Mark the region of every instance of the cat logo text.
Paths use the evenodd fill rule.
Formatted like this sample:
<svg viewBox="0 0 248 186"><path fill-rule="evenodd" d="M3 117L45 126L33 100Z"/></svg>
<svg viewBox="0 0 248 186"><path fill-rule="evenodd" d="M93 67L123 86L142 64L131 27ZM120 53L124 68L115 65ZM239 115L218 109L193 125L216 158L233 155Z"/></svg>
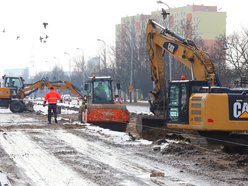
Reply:
<svg viewBox="0 0 248 186"><path fill-rule="evenodd" d="M248 119L248 103L244 102L235 102L233 105L233 117L239 119L237 118L242 119Z"/></svg>

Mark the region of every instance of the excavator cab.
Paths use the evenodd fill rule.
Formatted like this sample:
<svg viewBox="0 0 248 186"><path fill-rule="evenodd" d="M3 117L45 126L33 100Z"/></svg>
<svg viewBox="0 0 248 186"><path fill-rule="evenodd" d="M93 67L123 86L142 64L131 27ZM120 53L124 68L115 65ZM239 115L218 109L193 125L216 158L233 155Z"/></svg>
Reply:
<svg viewBox="0 0 248 186"><path fill-rule="evenodd" d="M187 124L189 123L189 100L192 93L198 93L202 92L202 87L204 87L208 86L208 82L206 81L196 81L184 80L181 80L177 81L173 81L169 83L168 99L168 103L167 118L168 123Z"/></svg>

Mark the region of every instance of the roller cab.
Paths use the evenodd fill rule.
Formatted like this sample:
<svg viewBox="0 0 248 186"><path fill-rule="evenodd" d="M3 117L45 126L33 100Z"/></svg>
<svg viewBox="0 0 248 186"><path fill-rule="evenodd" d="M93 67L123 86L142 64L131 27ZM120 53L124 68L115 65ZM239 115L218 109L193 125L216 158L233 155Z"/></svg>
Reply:
<svg viewBox="0 0 248 186"><path fill-rule="evenodd" d="M82 119L87 117L86 121L89 123L95 124L101 127L119 131L125 131L128 123L129 123L129 113L127 109L125 104L119 103L115 103L113 93L112 79L108 76L102 77L91 77L84 87L87 93L87 106L83 105L82 114ZM120 86L118 83L116 87L119 93ZM87 111L87 116L85 114Z"/></svg>

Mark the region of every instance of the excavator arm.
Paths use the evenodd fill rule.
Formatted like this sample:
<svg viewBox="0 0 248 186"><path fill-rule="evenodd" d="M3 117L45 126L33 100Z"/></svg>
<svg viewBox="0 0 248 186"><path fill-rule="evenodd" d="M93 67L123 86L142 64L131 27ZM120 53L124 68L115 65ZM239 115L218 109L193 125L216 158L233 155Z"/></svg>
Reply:
<svg viewBox="0 0 248 186"><path fill-rule="evenodd" d="M149 56L149 60L151 69L151 77L154 84L154 88L151 92L154 98L153 102L150 102L151 106L151 111L156 115L165 117L166 103L167 99L166 98L165 66L164 65L163 53L166 52L175 58L179 62L186 66L191 72L192 80L204 80L209 81L211 85L219 86L220 84L216 76L216 68L215 66L206 53L196 47L196 45L191 41L184 39L157 23L153 20L149 20L147 26L146 32L147 42L147 47Z"/></svg>
<svg viewBox="0 0 248 186"><path fill-rule="evenodd" d="M76 96L82 98L83 98L83 96L78 88L69 81L63 81L51 82L47 81L46 83L45 81L45 85L49 88L54 87L56 89L66 90L67 89L71 91L71 93L72 93Z"/></svg>
<svg viewBox="0 0 248 186"><path fill-rule="evenodd" d="M211 85L219 86L220 82L217 81L215 70L217 69L207 54L201 50L197 48L195 44L191 41L184 39L157 23L153 20L149 20L147 27L146 33L147 39L147 46L149 54L150 61L152 69L153 76L155 79L159 78L165 78L161 76L160 71L164 69L157 69L163 62L163 50L170 54L189 69L190 69L192 76L192 80L206 80L211 82Z"/></svg>
<svg viewBox="0 0 248 186"><path fill-rule="evenodd" d="M41 81L38 81L32 84L27 86L22 89L21 89L17 92L17 96L15 96L19 99L22 99L31 94L39 89L42 90L44 89L45 81L43 80L39 80Z"/></svg>
<svg viewBox="0 0 248 186"><path fill-rule="evenodd" d="M22 99L39 89L43 90L45 86L49 88L54 87L55 89L59 89L63 90L67 89L71 91L75 96L79 97L83 97L83 95L81 94L79 89L70 82L68 81L60 81L52 82L44 80L41 80L25 87L17 92L17 98Z"/></svg>

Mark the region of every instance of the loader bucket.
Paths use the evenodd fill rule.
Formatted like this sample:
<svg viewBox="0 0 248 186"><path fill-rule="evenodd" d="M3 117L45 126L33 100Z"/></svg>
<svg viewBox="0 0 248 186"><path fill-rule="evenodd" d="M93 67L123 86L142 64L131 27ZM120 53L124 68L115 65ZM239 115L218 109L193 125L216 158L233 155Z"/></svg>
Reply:
<svg viewBox="0 0 248 186"><path fill-rule="evenodd" d="M88 107L87 122L90 123L97 125L103 128L106 128L117 131L126 131L127 124L129 123L129 113L126 107L126 105L120 104L91 104L93 105L88 105Z"/></svg>
<svg viewBox="0 0 248 186"><path fill-rule="evenodd" d="M34 110L34 103L30 101L29 101L25 103L25 110L31 112L35 111Z"/></svg>

